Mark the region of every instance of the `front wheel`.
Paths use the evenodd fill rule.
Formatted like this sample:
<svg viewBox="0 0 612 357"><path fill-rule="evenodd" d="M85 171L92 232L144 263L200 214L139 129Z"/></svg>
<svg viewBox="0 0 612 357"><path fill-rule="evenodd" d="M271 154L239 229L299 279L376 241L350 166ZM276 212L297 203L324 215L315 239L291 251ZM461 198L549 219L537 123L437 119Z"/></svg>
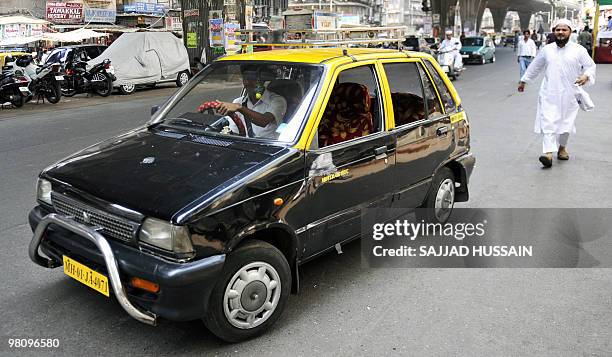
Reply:
<svg viewBox="0 0 612 357"><path fill-rule="evenodd" d="M99 95L103 97L105 97L109 96L112 92L113 87L112 83L112 79L110 77L103 73L97 73L95 78L93 79L96 79L100 81L94 88L94 92Z"/></svg>
<svg viewBox="0 0 612 357"><path fill-rule="evenodd" d="M417 211L419 218L427 222L436 223L446 223L450 216L454 207L455 199L455 179L451 170L447 167L443 167L436 173L426 200L425 202Z"/></svg>
<svg viewBox="0 0 612 357"><path fill-rule="evenodd" d="M62 94L61 91L60 83L56 81L51 81L53 82L49 82L47 90L49 91L45 94L45 99L46 97L47 101L53 104L55 104L59 102Z"/></svg>
<svg viewBox="0 0 612 357"><path fill-rule="evenodd" d="M495 63L496 62L496 58L495 55L494 55L491 60L491 63Z"/></svg>
<svg viewBox="0 0 612 357"><path fill-rule="evenodd" d="M228 256L222 273L211 295L207 312L203 320L210 331L220 338L228 342L236 342L248 339L261 334L276 322L284 308L291 290L291 273L289 265L284 255L275 247L268 243L256 239L245 243Z"/></svg>
<svg viewBox="0 0 612 357"><path fill-rule="evenodd" d="M76 80L72 78L67 78L60 87L62 95L66 97L71 97L77 94L77 87Z"/></svg>

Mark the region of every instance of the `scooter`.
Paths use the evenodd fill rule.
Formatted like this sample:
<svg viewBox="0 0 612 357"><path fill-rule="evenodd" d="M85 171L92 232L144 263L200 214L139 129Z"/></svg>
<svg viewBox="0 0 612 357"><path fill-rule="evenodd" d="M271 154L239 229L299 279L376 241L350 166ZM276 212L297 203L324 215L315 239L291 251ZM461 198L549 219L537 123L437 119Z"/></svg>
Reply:
<svg viewBox="0 0 612 357"><path fill-rule="evenodd" d="M441 67L451 80L456 80L460 75L463 69L463 64L459 67L455 67L455 57L457 50L453 49L453 50L440 51L436 51L438 63L439 63Z"/></svg>
<svg viewBox="0 0 612 357"><path fill-rule="evenodd" d="M60 73L61 65L57 63L48 64L41 66L37 66L33 61L32 56L22 56L15 59L11 64L9 73L15 74L21 72L29 81L28 89L32 93L26 99L27 102L34 97L47 99L50 103L55 104L59 102L61 98L61 93L60 86L65 77Z"/></svg>
<svg viewBox="0 0 612 357"><path fill-rule="evenodd" d="M18 108L23 106L27 97L32 95L28 88L29 80L22 74L18 73L15 75L9 72L5 72L0 75L0 105L9 102L14 106Z"/></svg>

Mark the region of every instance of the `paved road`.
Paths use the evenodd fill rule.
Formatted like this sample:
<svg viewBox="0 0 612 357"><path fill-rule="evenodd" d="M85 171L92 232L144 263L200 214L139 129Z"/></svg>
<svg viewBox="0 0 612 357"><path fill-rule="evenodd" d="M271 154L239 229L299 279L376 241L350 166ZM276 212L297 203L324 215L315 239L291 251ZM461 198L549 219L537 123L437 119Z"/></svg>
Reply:
<svg viewBox="0 0 612 357"><path fill-rule="evenodd" d="M47 352L56 355L234 354L239 355L378 355L387 354L420 355L612 355L612 273L611 269L361 269L358 243L347 246L343 255L330 254L301 267L301 295L291 297L286 311L273 330L258 339L234 345L224 344L209 334L200 322L176 323L164 321L157 327L144 326L128 317L118 305L63 275L60 270L48 271L32 264L26 254L31 233L25 218L34 201L36 175L42 168L74 151L146 121L150 105L161 102L173 89L155 89L132 97L91 98L60 104L48 111L37 106L22 111L0 110L0 217L2 283L0 306L4 318L0 328L0 354L5 354L7 337L59 337L62 349ZM456 83L471 119L473 146L479 160L471 184L471 201L463 206L480 207L612 207L612 164L609 134L612 130L612 66L599 66L598 83L592 90L598 111L580 116L577 135L569 142L573 160L543 171L537 161L541 143L532 131L537 89L534 85L520 96L515 90L519 70L510 50L499 49L497 64L470 67Z"/></svg>

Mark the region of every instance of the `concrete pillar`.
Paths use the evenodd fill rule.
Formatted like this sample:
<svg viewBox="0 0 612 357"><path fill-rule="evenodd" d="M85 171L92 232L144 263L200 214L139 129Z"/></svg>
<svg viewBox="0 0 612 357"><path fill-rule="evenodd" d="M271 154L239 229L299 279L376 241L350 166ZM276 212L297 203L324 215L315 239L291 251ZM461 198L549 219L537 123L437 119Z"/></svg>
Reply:
<svg viewBox="0 0 612 357"><path fill-rule="evenodd" d="M474 31L479 32L482 21L482 16L487 4L487 0L459 0L462 25L464 30L469 29L470 31Z"/></svg>
<svg viewBox="0 0 612 357"><path fill-rule="evenodd" d="M440 14L440 20L441 38L443 35L445 30L454 26L454 12L451 13L450 8L456 4L457 0L431 0L431 4L432 10L434 14Z"/></svg>
<svg viewBox="0 0 612 357"><path fill-rule="evenodd" d="M520 19L521 27L522 30L526 30L529 29L530 19L531 21L532 12L530 11L524 12L526 11L519 11L518 14Z"/></svg>
<svg viewBox="0 0 612 357"><path fill-rule="evenodd" d="M494 21L494 27L495 31L499 33L502 32L505 21L508 14L508 8L503 7L505 8L491 8L490 11L492 12L492 16Z"/></svg>
<svg viewBox="0 0 612 357"><path fill-rule="evenodd" d="M503 8L491 7L493 8L489 8L492 14L493 19L494 23L494 29L496 33L501 33L503 28L504 22L508 11L507 8Z"/></svg>

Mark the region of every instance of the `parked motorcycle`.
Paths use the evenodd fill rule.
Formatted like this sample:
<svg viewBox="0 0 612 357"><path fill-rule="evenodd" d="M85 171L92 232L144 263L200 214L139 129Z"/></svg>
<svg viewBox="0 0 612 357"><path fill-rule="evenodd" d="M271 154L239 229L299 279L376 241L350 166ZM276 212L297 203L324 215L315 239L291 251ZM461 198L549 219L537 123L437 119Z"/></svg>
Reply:
<svg viewBox="0 0 612 357"><path fill-rule="evenodd" d="M437 60L441 67L451 80L456 80L460 75L463 69L462 64L459 68L455 66L455 58L457 50L453 50L441 51L437 50L435 52L437 56Z"/></svg>
<svg viewBox="0 0 612 357"><path fill-rule="evenodd" d="M86 69L87 63L83 61L75 61L66 65L65 72L65 79L62 84L61 89L62 95L69 97L79 93L95 93L103 97L109 96L112 92L113 88L113 81L117 78L111 73L111 61L107 59L102 62L95 65L89 70Z"/></svg>
<svg viewBox="0 0 612 357"><path fill-rule="evenodd" d="M14 106L18 108L23 106L27 97L31 95L31 94L28 88L29 81L21 72L14 75L10 72L3 72L0 76L0 105L9 102Z"/></svg>
<svg viewBox="0 0 612 357"><path fill-rule="evenodd" d="M27 102L34 97L47 99L50 103L55 104L59 102L61 98L61 91L60 86L65 77L60 73L61 65L56 63L48 64L41 66L35 64L31 56L22 56L15 59L10 66L12 68L9 72L15 75L20 70L29 81L28 89L31 93L26 99Z"/></svg>

